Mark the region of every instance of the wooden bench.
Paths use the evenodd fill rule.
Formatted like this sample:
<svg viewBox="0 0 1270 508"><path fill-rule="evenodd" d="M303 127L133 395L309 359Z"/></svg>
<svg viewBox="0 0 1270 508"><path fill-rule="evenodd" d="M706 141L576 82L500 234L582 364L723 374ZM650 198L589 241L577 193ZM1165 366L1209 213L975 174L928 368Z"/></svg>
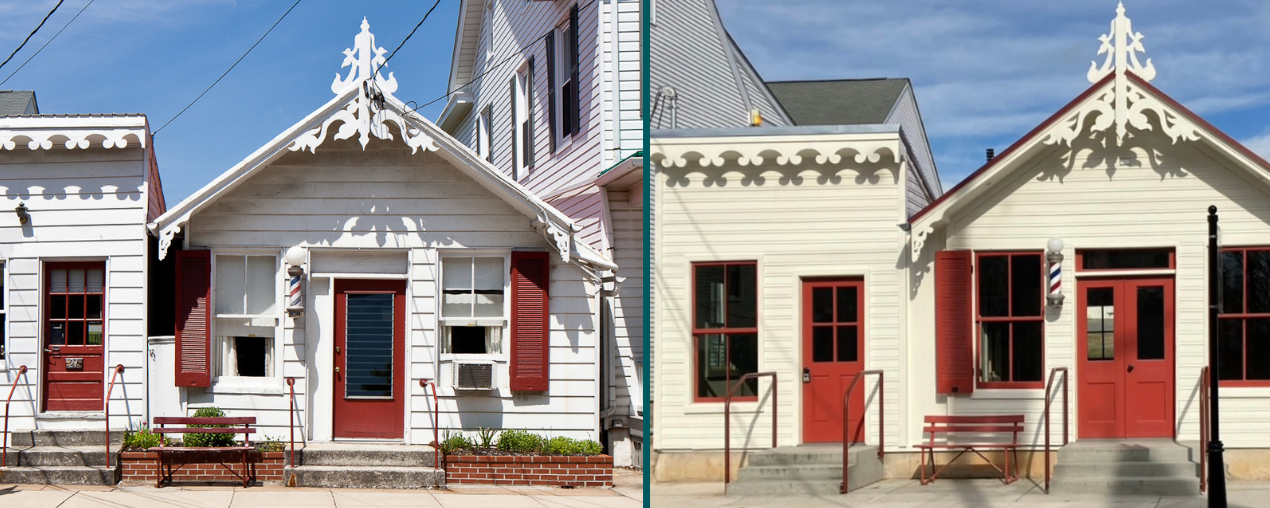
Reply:
<svg viewBox="0 0 1270 508"><path fill-rule="evenodd" d="M159 434L201 433L206 434L244 434L244 446L214 447L149 447L147 451L156 453L155 463L157 472L156 487L161 487L165 479L171 484L173 471L170 456L168 461L166 475L163 467L165 455L199 452L240 452L242 460L242 474L238 474L222 462L221 465L243 481L243 486L247 487L255 474L249 474L249 453L254 450L249 441L249 436L258 430L248 426L256 423L255 417L154 417L154 423L159 427L152 430ZM175 425L228 425L229 427L217 428L195 427L163 427L168 424Z"/></svg>
<svg viewBox="0 0 1270 508"><path fill-rule="evenodd" d="M934 481L936 477L966 452L973 452L1002 473L1006 484L1010 484L1017 479L1017 458L1018 436L1023 429L1024 415L971 416L926 416L924 432L930 435L930 442L917 445L922 454L921 467L921 484L925 485ZM959 453L942 468L936 470L934 454L935 449L962 449ZM988 448L1002 448L1005 459L1004 469L997 466L979 451ZM957 433L973 434L976 441L968 443L952 443L950 437ZM926 476L926 454L929 453L932 474L928 480ZM936 443L936 435L944 435L945 443ZM1014 454L1014 467L1012 470L1010 458ZM1009 440L1004 439L1006 434L1011 435Z"/></svg>

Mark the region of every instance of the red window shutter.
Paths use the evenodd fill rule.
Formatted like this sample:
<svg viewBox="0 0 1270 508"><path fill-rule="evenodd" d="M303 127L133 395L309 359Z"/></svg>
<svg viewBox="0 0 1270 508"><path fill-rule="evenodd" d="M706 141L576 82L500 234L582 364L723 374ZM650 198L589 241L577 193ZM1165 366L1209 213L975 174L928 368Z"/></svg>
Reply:
<svg viewBox="0 0 1270 508"><path fill-rule="evenodd" d="M512 295L510 389L521 391L546 391L548 387L549 355L549 252L513 252L511 258Z"/></svg>
<svg viewBox="0 0 1270 508"><path fill-rule="evenodd" d="M176 250L176 353L175 386L206 387L211 385L210 358L210 327L211 319L210 296L210 250Z"/></svg>
<svg viewBox="0 0 1270 508"><path fill-rule="evenodd" d="M937 389L938 394L968 394L974 391L973 321L971 299L972 276L971 251L938 251L935 259L936 319Z"/></svg>

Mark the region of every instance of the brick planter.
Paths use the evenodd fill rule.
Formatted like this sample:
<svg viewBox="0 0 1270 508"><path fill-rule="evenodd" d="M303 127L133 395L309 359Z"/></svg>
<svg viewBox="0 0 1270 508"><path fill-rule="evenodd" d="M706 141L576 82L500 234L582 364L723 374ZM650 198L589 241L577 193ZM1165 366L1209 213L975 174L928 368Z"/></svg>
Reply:
<svg viewBox="0 0 1270 508"><path fill-rule="evenodd" d="M235 482L241 484L241 479L225 467L241 474L242 465L240 452L179 452L166 454L165 460L171 460L174 469L172 477L174 482ZM152 452L130 451L119 453L119 462L122 472L122 481L154 484L157 476L156 463L157 453ZM255 452L249 452L249 467L254 470L254 480L266 483L279 483L283 480L284 452Z"/></svg>
<svg viewBox="0 0 1270 508"><path fill-rule="evenodd" d="M447 483L460 484L533 485L591 487L612 486L613 457L607 455L562 457L558 456L494 456L446 455L444 464L447 474Z"/></svg>

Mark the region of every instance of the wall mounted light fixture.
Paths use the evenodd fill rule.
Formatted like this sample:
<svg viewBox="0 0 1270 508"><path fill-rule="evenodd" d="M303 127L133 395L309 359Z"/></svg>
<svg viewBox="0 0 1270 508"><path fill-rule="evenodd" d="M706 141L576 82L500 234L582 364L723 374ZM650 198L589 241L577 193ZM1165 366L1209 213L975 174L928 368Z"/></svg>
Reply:
<svg viewBox="0 0 1270 508"><path fill-rule="evenodd" d="M15 208L15 212L18 218L21 225L26 225L29 221L30 217L28 212L30 211L23 202L20 202L18 206Z"/></svg>
<svg viewBox="0 0 1270 508"><path fill-rule="evenodd" d="M287 270L288 276L288 281L286 301L286 311L288 315L295 318L304 314L302 283L304 272L303 266L307 256L304 248L300 246L293 246L285 252L284 260L289 266Z"/></svg>

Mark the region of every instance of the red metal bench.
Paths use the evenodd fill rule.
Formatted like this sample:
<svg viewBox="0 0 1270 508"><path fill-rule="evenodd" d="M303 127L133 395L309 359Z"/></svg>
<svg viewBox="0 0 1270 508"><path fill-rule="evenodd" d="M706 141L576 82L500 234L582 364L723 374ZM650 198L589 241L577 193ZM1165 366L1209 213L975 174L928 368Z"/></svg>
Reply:
<svg viewBox="0 0 1270 508"><path fill-rule="evenodd" d="M933 482L937 476L966 452L973 452L1002 473L1006 484L1010 484L1017 479L1017 457L1018 435L1023 429L1024 415L973 416L926 416L924 432L930 435L930 442L917 445L922 454L921 467L921 484L925 485ZM936 470L934 451L938 449L959 449L960 452L942 468ZM997 466L979 451L988 448L1002 448L1005 459L1004 469ZM973 443L950 442L949 436L957 433L973 434L976 439ZM928 480L926 476L926 454L929 453L932 474ZM944 435L945 443L936 443L936 435ZM998 436L1002 439L980 439L986 435ZM1010 457L1014 454L1014 467L1012 471ZM1011 434L1008 442L1004 440L1004 434Z"/></svg>
<svg viewBox="0 0 1270 508"><path fill-rule="evenodd" d="M166 475L163 467L165 454L176 454L196 452L240 452L242 460L242 474L235 472L222 461L221 465L243 481L243 486L247 487L254 476L254 470L249 474L249 453L255 449L249 443L249 436L257 430L248 426L256 423L255 417L154 417L154 423L159 426L152 431L161 434L200 433L215 433L244 434L244 446L218 447L151 447L146 450L156 453L155 463L157 472L156 487L161 487L165 479L171 484L173 471L171 459L167 462ZM229 427L218 428L196 427L162 427L166 424L181 425L229 425ZM184 463L176 468L178 471Z"/></svg>

